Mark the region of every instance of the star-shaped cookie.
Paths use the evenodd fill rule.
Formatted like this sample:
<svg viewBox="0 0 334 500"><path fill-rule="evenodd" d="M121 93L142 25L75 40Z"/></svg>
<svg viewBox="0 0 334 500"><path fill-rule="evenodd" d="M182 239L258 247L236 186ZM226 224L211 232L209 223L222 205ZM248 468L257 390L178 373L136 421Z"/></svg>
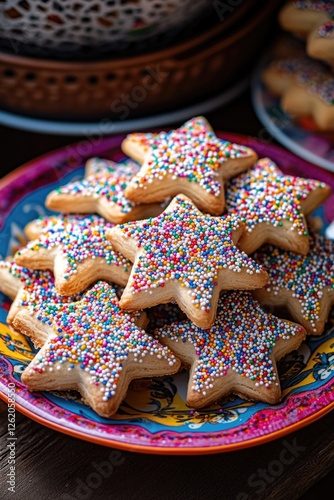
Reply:
<svg viewBox="0 0 334 500"><path fill-rule="evenodd" d="M66 214L39 218L26 225L25 231L30 241L15 253L14 259L17 264L26 267L39 270L48 269L54 272L56 291L62 295L72 295L84 290L95 281L102 279L122 285L125 285L129 277L131 264L120 252L116 251L106 238L106 231L115 225L96 215L70 215Z"/></svg>
<svg viewBox="0 0 334 500"><path fill-rule="evenodd" d="M124 191L131 179L139 171L139 165L131 160L118 164L114 162L96 157L87 161L85 168L85 175L84 179L71 182L50 192L46 198L45 204L49 209L65 213L86 213L88 214L95 213L100 215L108 221L116 224L139 219L155 216L162 212L164 207L160 204L138 204L131 201L124 196Z"/></svg>
<svg viewBox="0 0 334 500"><path fill-rule="evenodd" d="M231 143L218 138L205 118L197 117L188 121L181 127L170 132L162 132L158 134L131 134L122 142L122 150L130 157L142 164L138 174L134 176L124 191L124 195L131 200L138 203L144 203L161 202L180 193L184 194L190 198L200 210L215 215L222 214L225 204L224 181L236 175L250 167L255 163L257 156L255 152L247 147Z"/></svg>
<svg viewBox="0 0 334 500"><path fill-rule="evenodd" d="M283 29L306 41L305 51L310 57L324 61L334 67L334 5L333 0L294 0L286 3L281 9L278 17L280 25Z"/></svg>
<svg viewBox="0 0 334 500"><path fill-rule="evenodd" d="M324 202L331 193L330 186L317 180L302 178L284 174L270 158L263 158L256 163L254 167L234 178L226 186L226 202L227 212L235 214L246 224L246 230L239 240L238 246L249 255L265 243L269 243L283 249L300 253L306 255L309 249L308 227L305 217Z"/></svg>
<svg viewBox="0 0 334 500"><path fill-rule="evenodd" d="M177 195L160 216L142 221L136 221L116 226L106 234L115 247L133 262L132 272L120 300L121 307L132 310L144 308L175 300L184 312L194 323L203 328L208 328L213 324L220 290L228 289L252 289L264 286L268 278L266 272L244 253L237 248L236 244L244 229L243 225L234 217L214 217L202 214L185 195Z"/></svg>
<svg viewBox="0 0 334 500"><path fill-rule="evenodd" d="M320 24L316 26L314 30L309 33L307 40L307 53L310 57L321 60L327 64L331 67L333 72L334 66L334 7L333 3L333 10L332 19Z"/></svg>
<svg viewBox="0 0 334 500"><path fill-rule="evenodd" d="M86 403L101 416L110 417L115 413L126 394L130 381L136 378L169 375L179 371L180 363L170 350L145 332L146 316L141 312L130 313L120 309L114 289L105 282L99 281L77 302L63 305L50 324L43 323L48 340L22 374L22 382L26 384L30 390L78 390ZM24 310L17 314L13 324L22 330L29 325L30 318Z"/></svg>
<svg viewBox="0 0 334 500"><path fill-rule="evenodd" d="M322 335L331 308L334 304L334 241L317 234L310 236L310 252L305 256L299 255L292 252L283 251L275 247L265 246L254 253L254 258L268 270L269 280L266 286L261 290L252 292L261 304L274 308L280 308L285 307L293 320L304 326L309 335Z"/></svg>
<svg viewBox="0 0 334 500"><path fill-rule="evenodd" d="M184 365L190 368L189 380L186 403L191 407L200 408L217 402L223 397L232 393L248 400L261 401L273 404L281 400L281 391L276 361L299 346L306 336L305 330L299 325L264 312L249 291L230 291L221 293L214 325L209 329L201 329L188 320L174 323L155 330L156 337L164 344L172 349Z"/></svg>
<svg viewBox="0 0 334 500"><path fill-rule="evenodd" d="M305 55L300 56L280 58L272 61L264 70L262 74L263 82L271 93L279 97L282 109L296 120L304 118L312 118L314 128L323 131L330 131L334 130L334 78L333 73L330 67L320 61L315 60Z"/></svg>
<svg viewBox="0 0 334 500"><path fill-rule="evenodd" d="M26 308L30 318L30 324L29 331L26 327L25 333L32 341L35 347L39 347L43 346L47 338L45 331L41 326L41 321L50 324L50 318L56 315L63 304L76 301L81 298L81 294L66 296L62 296L56 292L53 273L47 270L41 271L28 269L18 265L13 261L10 260L6 261L0 261L0 291L13 300L7 316L7 321L8 325L12 326L15 318L19 311Z"/></svg>

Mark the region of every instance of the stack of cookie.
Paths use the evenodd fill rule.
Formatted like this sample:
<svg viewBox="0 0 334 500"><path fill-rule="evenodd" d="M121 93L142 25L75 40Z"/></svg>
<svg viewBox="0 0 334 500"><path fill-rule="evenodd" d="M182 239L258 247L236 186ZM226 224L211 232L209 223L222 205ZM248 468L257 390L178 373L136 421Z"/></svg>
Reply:
<svg viewBox="0 0 334 500"><path fill-rule="evenodd" d="M270 63L263 73L263 81L269 90L280 97L282 109L315 130L323 132L334 132L334 2L330 0L289 0L279 12L279 23L283 29L301 41L300 48L287 56L279 57Z"/></svg>
<svg viewBox="0 0 334 500"><path fill-rule="evenodd" d="M298 347L308 334L321 334L334 297L333 243L309 232L306 216L326 200L331 189L320 181L284 175L270 158L259 158L253 149L219 139L204 117L195 117L171 132L129 134L121 145L127 160L119 164L94 157L87 163L85 177L49 193L44 204L56 214L32 221L25 228L28 241L12 258L0 263L0 289L13 300L7 324L30 338L39 351L21 377L30 390L78 390L86 403L102 416L111 417L122 402L132 379L174 374L182 369L190 370L186 404L193 408L205 407L232 393L249 400L277 403L282 397L276 361ZM282 317L266 312L268 306L284 305L290 316Z"/></svg>

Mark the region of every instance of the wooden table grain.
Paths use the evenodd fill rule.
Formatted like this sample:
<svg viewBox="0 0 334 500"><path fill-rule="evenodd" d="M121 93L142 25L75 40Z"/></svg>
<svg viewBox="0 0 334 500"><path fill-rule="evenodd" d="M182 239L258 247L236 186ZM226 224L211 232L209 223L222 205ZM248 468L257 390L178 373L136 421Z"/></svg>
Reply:
<svg viewBox="0 0 334 500"><path fill-rule="evenodd" d="M267 443L232 452L198 456L174 456L152 455L118 450L87 442L50 429L16 412L16 450L15 465L16 479L15 494L7 489L10 476L7 442L8 429L7 404L0 402L0 434L1 438L0 463L0 499L37 500L152 500L158 498L162 500L201 500L207 498L227 500L248 500L255 499L292 500L297 499L310 500L326 496L325 490L332 491L334 463L334 411L330 412L303 428ZM32 133L0 126L0 175L2 176L37 156L74 142L94 139L81 136L62 136ZM276 143L257 119L251 105L249 89L231 103L206 115L214 129L249 135L270 142Z"/></svg>

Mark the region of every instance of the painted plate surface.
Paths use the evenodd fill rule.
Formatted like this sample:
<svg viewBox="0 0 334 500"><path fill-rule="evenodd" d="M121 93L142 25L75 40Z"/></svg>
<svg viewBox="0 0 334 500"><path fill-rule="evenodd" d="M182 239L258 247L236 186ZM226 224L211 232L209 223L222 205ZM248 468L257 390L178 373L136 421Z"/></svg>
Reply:
<svg viewBox="0 0 334 500"><path fill-rule="evenodd" d="M260 63L253 76L251 86L253 107L256 113L258 118L272 136L281 144L294 153L302 158L330 171L334 173L334 134L321 134L312 130L312 125L305 120L305 125L296 123L291 116L284 112L280 105L280 100L269 92L261 80L261 73L269 57L265 57Z"/></svg>
<svg viewBox="0 0 334 500"><path fill-rule="evenodd" d="M9 392L15 385L17 410L46 426L85 440L130 451L161 454L201 454L223 452L258 445L285 435L316 420L334 408L334 313L328 321L325 333L319 337L308 337L301 347L279 363L279 367L284 399L279 404L251 403L235 397L207 409L193 411L185 405L187 374L183 372L173 377L158 378L133 384L114 418L110 419L102 418L82 403L76 393L30 393L20 381L22 371L35 354L25 336L11 332L6 324L6 317L11 301L0 293L0 397L6 400ZM117 136L70 146L39 158L15 171L0 181L0 258L10 255L23 243L23 228L31 219L50 213L44 206L45 197L51 189L83 176L85 160L94 155L119 161L124 158L119 147L124 136ZM284 172L305 177L318 178L330 184L334 190L334 174L316 167L277 146L261 142L255 139L221 132L220 137L252 147L261 157L270 156ZM334 220L334 203L333 196L312 215L321 232L325 232L330 222Z"/></svg>

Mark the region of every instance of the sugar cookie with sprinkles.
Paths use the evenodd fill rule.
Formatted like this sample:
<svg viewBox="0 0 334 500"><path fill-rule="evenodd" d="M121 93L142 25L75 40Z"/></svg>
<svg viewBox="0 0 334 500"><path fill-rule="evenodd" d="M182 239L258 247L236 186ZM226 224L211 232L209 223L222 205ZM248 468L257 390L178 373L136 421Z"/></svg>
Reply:
<svg viewBox="0 0 334 500"><path fill-rule="evenodd" d="M282 28L306 41L306 52L310 57L321 60L334 67L334 5L333 0L295 0L287 3L281 9L279 13L279 23Z"/></svg>
<svg viewBox="0 0 334 500"><path fill-rule="evenodd" d="M131 200L138 203L162 202L166 199L181 193L189 197L200 210L217 216L223 212L225 203L224 188L224 181L238 174L253 165L257 158L256 153L250 148L223 140L217 137L205 117L197 117L188 121L178 129L157 134L130 134L122 143L122 149L127 155L140 163L141 167L137 175L133 177L124 191L124 195Z"/></svg>
<svg viewBox="0 0 334 500"><path fill-rule="evenodd" d="M333 72L334 66L334 20L330 20L322 24L312 31L308 37L307 44L307 52L310 57L321 60L327 64L331 67Z"/></svg>
<svg viewBox="0 0 334 500"><path fill-rule="evenodd" d="M101 416L108 418L115 414L126 395L130 381L137 378L170 375L176 373L180 367L180 362L167 347L146 333L146 315L142 312L129 313L121 309L114 289L107 283L99 281L77 302L64 305L52 319L51 324L42 323L48 335L48 340L22 374L22 381L31 391L76 390L80 392L85 403ZM28 324L28 320L19 313L14 320L14 325L21 321L20 327Z"/></svg>
<svg viewBox="0 0 334 500"><path fill-rule="evenodd" d="M65 213L89 214L92 213L99 214L108 221L117 224L132 220L142 219L151 216L155 216L162 212L164 208L162 204L137 204L124 197L124 191L132 177L139 171L139 165L131 160L127 160L122 163L118 164L112 161L96 157L88 160L85 167L85 175L83 179L71 182L50 192L46 198L45 204L49 209Z"/></svg>
<svg viewBox="0 0 334 500"><path fill-rule="evenodd" d="M249 255L265 243L269 243L283 249L300 253L306 255L309 249L308 225L305 217L324 202L331 194L330 186L317 180L300 178L284 174L270 158L262 158L252 168L229 181L226 185L226 201L227 213L234 214L239 217L246 226L246 230L242 235L237 245Z"/></svg>
<svg viewBox="0 0 334 500"><path fill-rule="evenodd" d="M265 270L235 246L244 230L244 225L233 216L214 217L202 214L187 196L177 195L160 216L142 221L135 221L116 226L107 232L107 237L115 247L133 262L131 274L120 300L121 308L133 310L151 307L159 304L175 301L186 315L197 325L203 328L209 328L214 320L220 291L230 289L252 289L264 286L268 278Z"/></svg>
<svg viewBox="0 0 334 500"><path fill-rule="evenodd" d="M305 330L299 325L264 312L249 291L230 291L221 293L214 325L209 329L201 329L188 320L174 323L155 330L156 338L171 349L186 367L190 369L186 403L189 407L200 408L219 402L222 397L234 394L248 400L266 402L272 404L279 402L282 396L276 362L288 353L299 347L306 335Z"/></svg>
<svg viewBox="0 0 334 500"><path fill-rule="evenodd" d="M271 246L265 246L254 253L254 258L267 269L269 276L269 282L260 290L256 290L252 293L258 299L260 303L268 307L286 309L293 320L304 326L308 334L317 336L323 333L331 308L334 304L334 241L326 238L318 234L310 235L310 252L305 256L299 255L292 252L287 252Z"/></svg>
<svg viewBox="0 0 334 500"><path fill-rule="evenodd" d="M262 77L264 83L270 92L279 97L281 106L283 110L298 120L306 118L312 118L314 128L320 131L334 131L334 75L329 66L304 55L299 57L292 57L277 59L272 62L263 70Z"/></svg>
<svg viewBox="0 0 334 500"><path fill-rule="evenodd" d="M28 268L40 270L48 269L54 272L56 291L62 295L71 295L83 291L91 284L99 279L123 285L127 283L130 272L131 264L121 253L114 249L110 242L106 238L106 232L115 225L108 222L102 217L95 215L69 215L65 214L38 218L31 222L25 227L25 231L30 241L15 253L14 259L17 264Z"/></svg>
<svg viewBox="0 0 334 500"><path fill-rule="evenodd" d="M45 343L47 336L42 325L46 322L50 325L50 320L65 303L70 303L79 300L82 294L78 294L69 296L62 296L56 292L53 273L47 270L41 271L28 269L18 265L13 260L0 261L0 291L6 295L13 301L7 315L7 324L12 327L16 316L20 311L25 310L24 315L29 321L30 327L25 329L25 333L32 341L35 347L41 347Z"/></svg>

